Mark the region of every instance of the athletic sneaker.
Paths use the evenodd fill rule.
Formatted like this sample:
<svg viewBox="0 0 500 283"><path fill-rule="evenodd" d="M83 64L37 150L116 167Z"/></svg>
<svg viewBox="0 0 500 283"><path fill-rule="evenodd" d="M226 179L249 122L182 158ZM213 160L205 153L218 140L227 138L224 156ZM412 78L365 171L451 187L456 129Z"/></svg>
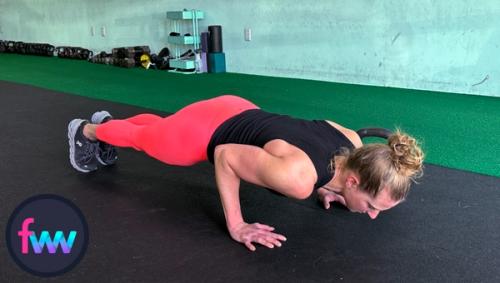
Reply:
<svg viewBox="0 0 500 283"><path fill-rule="evenodd" d="M107 143L98 140L98 148L96 152L96 157L99 163L103 165L111 165L115 163L118 158L117 151L115 147ZM112 118L111 114L107 111L98 111L93 114L90 121L94 124L100 124L106 122Z"/></svg>
<svg viewBox="0 0 500 283"><path fill-rule="evenodd" d="M97 143L90 140L83 135L83 128L88 122L87 120L79 119L73 119L68 125L69 154L70 163L75 169L81 172L87 173L98 169L98 163L95 157L95 153L97 150Z"/></svg>

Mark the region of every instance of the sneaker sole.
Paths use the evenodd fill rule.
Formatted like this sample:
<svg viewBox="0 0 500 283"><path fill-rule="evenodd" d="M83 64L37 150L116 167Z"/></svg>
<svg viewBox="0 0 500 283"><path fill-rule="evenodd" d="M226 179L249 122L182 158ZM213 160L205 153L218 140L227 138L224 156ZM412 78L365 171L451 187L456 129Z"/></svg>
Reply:
<svg viewBox="0 0 500 283"><path fill-rule="evenodd" d="M74 159L75 145L74 137L76 134L76 132L81 124L85 120L81 119L73 119L68 125L68 132L69 152L69 156L70 162L73 168L80 172L87 173L95 170L90 170L84 169L80 167L76 164L76 160Z"/></svg>
<svg viewBox="0 0 500 283"><path fill-rule="evenodd" d="M107 111L98 111L93 114L91 118L91 123L96 124L101 124L103 120L109 117L110 118L112 118L111 114Z"/></svg>

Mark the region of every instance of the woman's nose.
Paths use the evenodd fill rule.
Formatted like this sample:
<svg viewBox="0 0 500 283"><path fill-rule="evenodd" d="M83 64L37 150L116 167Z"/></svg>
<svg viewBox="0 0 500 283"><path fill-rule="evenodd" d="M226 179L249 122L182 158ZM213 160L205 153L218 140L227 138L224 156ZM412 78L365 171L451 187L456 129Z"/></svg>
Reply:
<svg viewBox="0 0 500 283"><path fill-rule="evenodd" d="M380 211L372 210L367 212L371 219L374 219L378 216L379 212Z"/></svg>

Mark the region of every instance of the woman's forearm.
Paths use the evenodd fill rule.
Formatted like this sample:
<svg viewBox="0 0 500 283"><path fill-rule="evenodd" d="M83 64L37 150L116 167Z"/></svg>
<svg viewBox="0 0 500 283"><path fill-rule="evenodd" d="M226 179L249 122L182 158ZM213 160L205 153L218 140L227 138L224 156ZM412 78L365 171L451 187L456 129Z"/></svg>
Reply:
<svg viewBox="0 0 500 283"><path fill-rule="evenodd" d="M229 144L217 146L214 153L214 160L216 180L226 220L227 227L231 236L234 240L243 244L253 252L256 248L252 243L257 243L270 248L281 246L281 241L287 241L283 235L274 232L275 228L264 224L256 223L249 224L244 221L241 211L239 195L240 181L243 180L258 185L265 185L266 183L262 178L263 166L267 165L269 170L268 154L262 149L252 146Z"/></svg>
<svg viewBox="0 0 500 283"><path fill-rule="evenodd" d="M239 225L244 222L244 220L241 211L239 195L240 179L235 173L228 162L227 157L224 150L216 150L214 158L215 172L216 181L224 212L227 226L230 231Z"/></svg>

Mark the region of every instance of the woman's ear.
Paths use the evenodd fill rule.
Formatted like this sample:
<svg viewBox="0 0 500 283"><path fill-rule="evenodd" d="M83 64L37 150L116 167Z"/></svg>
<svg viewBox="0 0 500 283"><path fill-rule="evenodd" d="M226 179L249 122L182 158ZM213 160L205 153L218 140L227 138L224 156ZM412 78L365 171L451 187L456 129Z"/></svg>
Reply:
<svg viewBox="0 0 500 283"><path fill-rule="evenodd" d="M346 184L348 188L357 188L359 184L359 178L354 174L349 174L346 180Z"/></svg>

